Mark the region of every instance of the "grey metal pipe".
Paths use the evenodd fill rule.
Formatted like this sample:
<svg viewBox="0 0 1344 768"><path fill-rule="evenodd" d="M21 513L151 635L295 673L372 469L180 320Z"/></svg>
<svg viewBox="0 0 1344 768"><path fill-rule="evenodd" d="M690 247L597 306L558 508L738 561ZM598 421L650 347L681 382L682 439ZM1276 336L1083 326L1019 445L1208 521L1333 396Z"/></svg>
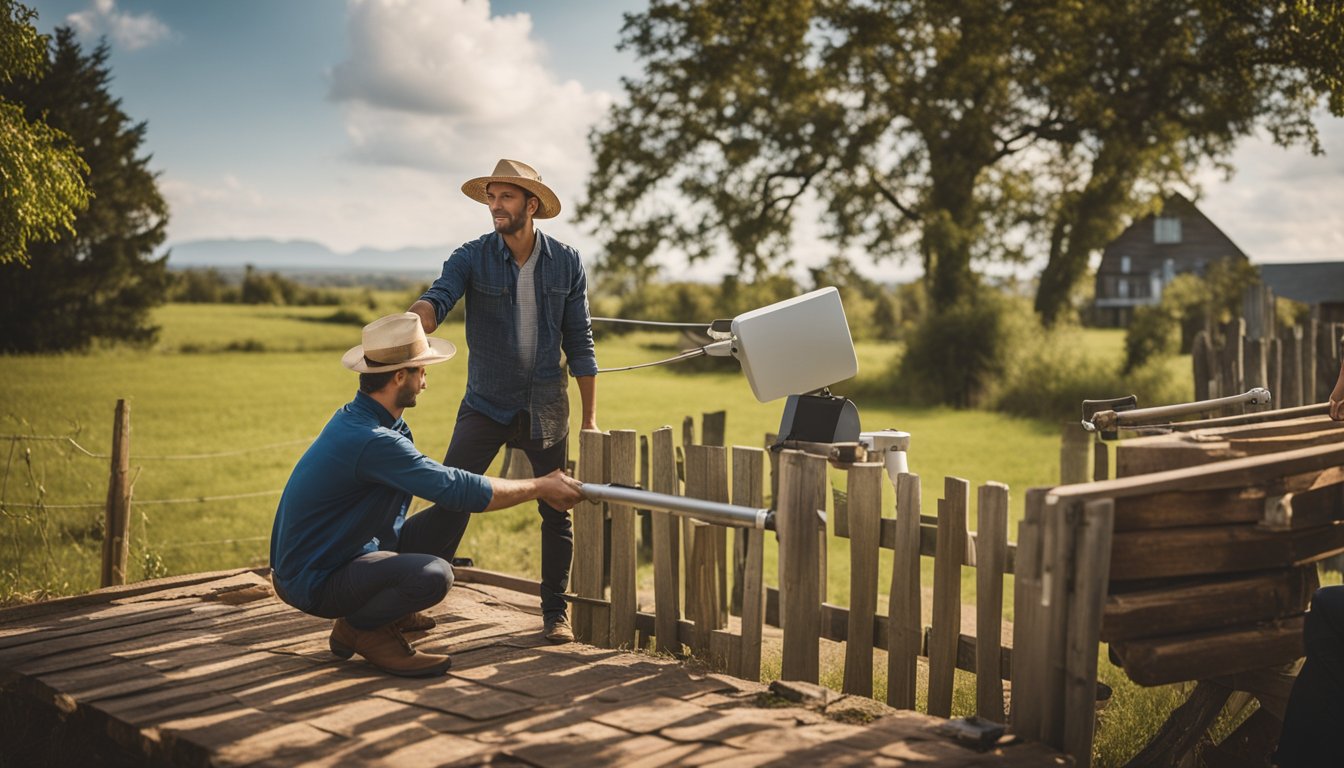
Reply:
<svg viewBox="0 0 1344 768"><path fill-rule="evenodd" d="M1271 394L1267 389L1256 387L1242 394L1196 402L1154 407L1125 411L1101 411L1093 415L1092 420L1081 422L1087 431L1110 431L1128 426L1139 426L1146 422L1208 412L1224 407L1243 404L1268 404L1271 400Z"/></svg>
<svg viewBox="0 0 1344 768"><path fill-rule="evenodd" d="M606 484L582 483L581 491L588 500L596 502L613 502L641 508L655 509L720 525L768 530L775 530L774 512L768 508L755 508L648 491L629 487Z"/></svg>

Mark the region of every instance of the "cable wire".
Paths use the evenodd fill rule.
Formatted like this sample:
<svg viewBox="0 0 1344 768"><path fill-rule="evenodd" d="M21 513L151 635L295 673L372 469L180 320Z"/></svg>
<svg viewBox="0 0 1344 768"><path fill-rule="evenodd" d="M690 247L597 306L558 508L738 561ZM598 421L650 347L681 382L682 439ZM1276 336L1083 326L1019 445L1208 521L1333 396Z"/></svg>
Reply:
<svg viewBox="0 0 1344 768"><path fill-rule="evenodd" d="M640 325L658 327L706 328L711 324L707 323L695 323L637 320L619 318L597 317L590 317L590 320L595 321L623 324Z"/></svg>
<svg viewBox="0 0 1344 768"><path fill-rule="evenodd" d="M655 361L621 367L609 368L599 368L597 372L602 373L625 371L679 362L697 357L702 356L707 354L705 348L701 347L696 349L688 350L676 356Z"/></svg>

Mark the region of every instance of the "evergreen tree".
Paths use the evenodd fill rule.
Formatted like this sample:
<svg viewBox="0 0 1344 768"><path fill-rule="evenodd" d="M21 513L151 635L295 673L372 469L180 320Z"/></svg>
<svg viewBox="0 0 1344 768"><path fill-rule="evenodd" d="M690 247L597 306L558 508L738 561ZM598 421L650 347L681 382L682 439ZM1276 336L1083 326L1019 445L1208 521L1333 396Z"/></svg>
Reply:
<svg viewBox="0 0 1344 768"><path fill-rule="evenodd" d="M108 90L111 77L106 42L86 55L69 28L59 28L49 52L50 62L42 76L18 78L0 87L0 96L23 107L27 120L41 119L72 138L89 170L87 185L93 196L87 209L76 217L72 233L55 242L29 244L29 263L0 263L0 351L37 352L88 348L95 340L151 343L159 330L148 323L149 309L163 302L171 282L164 257L153 258L153 251L164 241L168 210L148 165L150 156L138 154L146 132L145 122L134 124Z"/></svg>

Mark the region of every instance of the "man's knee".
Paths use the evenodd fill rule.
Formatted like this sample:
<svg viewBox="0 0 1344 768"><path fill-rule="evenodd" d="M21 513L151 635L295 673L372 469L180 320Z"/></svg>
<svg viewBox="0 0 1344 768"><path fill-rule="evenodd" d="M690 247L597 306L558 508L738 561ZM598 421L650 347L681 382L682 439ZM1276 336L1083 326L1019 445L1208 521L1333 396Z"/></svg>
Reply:
<svg viewBox="0 0 1344 768"><path fill-rule="evenodd" d="M432 557L424 563L415 576L415 591L422 594L427 598L432 598L436 602L441 601L447 594L453 583L454 578L451 565L444 559L436 557Z"/></svg>

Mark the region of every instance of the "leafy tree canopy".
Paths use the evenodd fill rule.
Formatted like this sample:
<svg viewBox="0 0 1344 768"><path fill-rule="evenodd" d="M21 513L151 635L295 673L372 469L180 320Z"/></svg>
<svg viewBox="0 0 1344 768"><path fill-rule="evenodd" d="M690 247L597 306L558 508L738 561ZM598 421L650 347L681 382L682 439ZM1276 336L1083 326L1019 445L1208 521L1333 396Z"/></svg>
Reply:
<svg viewBox="0 0 1344 768"><path fill-rule="evenodd" d="M666 244L699 258L727 246L735 251L745 272L760 272L784 263L800 201L814 198L824 209L825 232L840 246L858 246L873 258L920 258L935 311L974 297L977 260L1048 257L1036 308L1049 321L1061 312L1091 253L1167 188L1184 182L1199 162L1225 159L1236 139L1262 127L1281 143L1304 142L1318 150L1312 113L1323 104L1344 115L1344 11L1325 1L1270 4L1216 0L1144 0L1107 4L1057 0L1006 3L997 0L652 0L647 11L627 16L622 43L644 63L642 76L624 81L626 96L590 138L597 165L578 215L606 236L609 263L641 265Z"/></svg>
<svg viewBox="0 0 1344 768"><path fill-rule="evenodd" d="M0 86L0 98L21 106L28 121L39 117L70 136L87 166L91 203L74 219L73 230L54 242L29 243L29 263L12 262L0 265L0 350L30 352L86 348L96 340L151 342L158 329L148 324L149 309L162 302L170 283L165 257L153 258L153 251L164 241L168 210L148 165L150 157L139 154L147 126L132 123L108 90L111 74L107 64L109 50L104 42L86 54L69 28L59 28L41 75L22 76Z"/></svg>
<svg viewBox="0 0 1344 768"><path fill-rule="evenodd" d="M35 240L52 240L70 231L77 211L85 207L89 196L82 177L89 170L65 134L49 126L40 116L26 117L22 107L0 93L0 264L28 259L28 242ZM34 11L11 0L0 0L0 87L8 86L17 78L39 77L47 62L45 55L47 38L37 32L32 23L36 15Z"/></svg>

